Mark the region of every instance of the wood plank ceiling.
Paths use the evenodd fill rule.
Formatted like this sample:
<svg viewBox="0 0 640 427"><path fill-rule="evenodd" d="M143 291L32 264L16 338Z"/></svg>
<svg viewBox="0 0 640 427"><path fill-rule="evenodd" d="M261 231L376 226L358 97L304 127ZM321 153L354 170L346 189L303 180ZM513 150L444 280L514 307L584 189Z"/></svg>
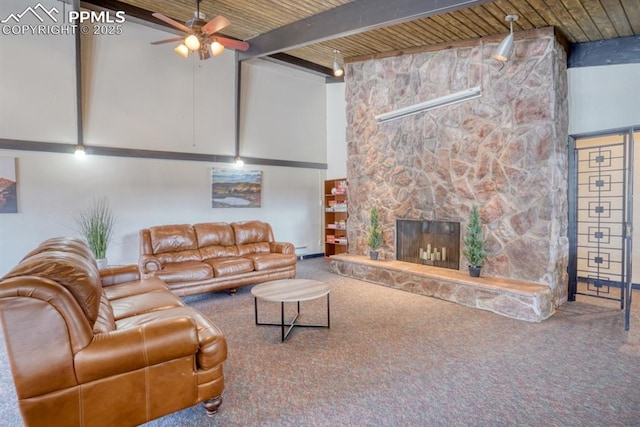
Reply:
<svg viewBox="0 0 640 427"><path fill-rule="evenodd" d="M286 50L282 53L330 69L333 62L333 50L338 49L345 61L424 46L433 46L483 37L507 34L510 28L504 17L509 14L516 14L520 17L514 24L514 32L552 26L556 27L569 43L579 43L640 35L640 0L458 0L459 4L471 4L472 6L396 24L335 38L327 37L322 41ZM356 2L366 4L367 0L202 0L200 10L205 13L208 20L220 14L229 19L232 24L220 33L225 36L247 41L251 44L252 39L318 14ZM105 2L90 0L86 2L116 9L118 5L126 4L140 9L142 19L150 18L151 12L159 12L180 22L185 22L193 17L196 6L195 0L128 0ZM443 2L435 0L421 0L433 9ZM326 27L331 30L330 21Z"/></svg>

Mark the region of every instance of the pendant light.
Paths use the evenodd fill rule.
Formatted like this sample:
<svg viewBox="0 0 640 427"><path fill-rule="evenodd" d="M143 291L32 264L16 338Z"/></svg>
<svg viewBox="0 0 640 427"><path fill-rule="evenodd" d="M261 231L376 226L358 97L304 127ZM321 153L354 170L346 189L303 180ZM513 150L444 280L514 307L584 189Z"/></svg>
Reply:
<svg viewBox="0 0 640 427"><path fill-rule="evenodd" d="M333 72L333 73L335 77L339 77L343 76L344 72L344 70L340 65L338 62L338 54L340 54L340 50L334 50Z"/></svg>
<svg viewBox="0 0 640 427"><path fill-rule="evenodd" d="M517 15L507 15L505 19L507 21L510 23L510 32L508 36L500 43L496 52L493 56L493 58L498 60L504 62L508 61L513 45L514 38L513 33L513 22L517 20L520 17Z"/></svg>

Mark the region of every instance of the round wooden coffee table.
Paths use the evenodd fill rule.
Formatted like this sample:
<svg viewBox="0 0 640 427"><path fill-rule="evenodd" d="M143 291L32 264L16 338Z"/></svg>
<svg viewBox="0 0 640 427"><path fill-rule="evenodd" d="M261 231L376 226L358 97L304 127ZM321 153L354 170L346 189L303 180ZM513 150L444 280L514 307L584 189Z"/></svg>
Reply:
<svg viewBox="0 0 640 427"><path fill-rule="evenodd" d="M253 287L251 292L254 297L255 318L256 325L281 326L281 341L284 342L288 337L294 327L305 327L330 328L330 305L329 298L330 288L326 283L315 280L303 279L285 279L260 284ZM311 324L301 324L296 322L300 314L300 302L316 299L326 295L327 299L327 321L326 325ZM277 302L281 303L281 319L280 323L261 323L258 319L258 299L266 301ZM292 302L297 303L297 312L293 320L289 323L285 323L284 312L284 304ZM289 328L285 332L285 327Z"/></svg>

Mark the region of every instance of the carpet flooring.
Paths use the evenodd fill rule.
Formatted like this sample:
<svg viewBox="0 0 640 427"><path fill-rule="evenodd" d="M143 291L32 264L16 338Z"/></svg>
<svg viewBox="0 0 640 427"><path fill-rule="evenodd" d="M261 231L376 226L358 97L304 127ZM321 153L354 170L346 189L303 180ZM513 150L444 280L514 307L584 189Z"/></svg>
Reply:
<svg viewBox="0 0 640 427"><path fill-rule="evenodd" d="M146 426L640 426L640 307L634 307L630 332L624 331L624 314L617 303L584 297L560 307L553 317L537 325L442 301L331 274L326 260L317 258L299 261L298 278L313 278L327 282L331 289L331 329L297 328L286 343L280 343L280 328L255 325L250 287L240 288L235 296L223 293L184 298L187 303L208 315L226 334L229 351L225 366L226 388L219 414L209 419L200 405L152 421ZM0 424L20 425L5 350L0 348ZM302 303L301 321L320 324L326 320L325 298ZM259 307L262 322L279 320L279 303L261 303Z"/></svg>

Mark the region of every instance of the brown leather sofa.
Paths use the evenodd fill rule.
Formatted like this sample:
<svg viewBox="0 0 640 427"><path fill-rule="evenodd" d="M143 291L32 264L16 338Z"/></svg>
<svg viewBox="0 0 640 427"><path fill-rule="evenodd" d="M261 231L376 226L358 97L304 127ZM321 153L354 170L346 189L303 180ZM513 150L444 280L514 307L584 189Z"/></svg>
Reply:
<svg viewBox="0 0 640 427"><path fill-rule="evenodd" d="M21 413L27 426L127 426L138 425L167 414L203 402L209 415L217 412L224 386L223 364L227 356L226 339L216 325L197 311L187 306L157 278L140 279L136 265L99 271L87 246L80 240L68 238L54 238L44 242L0 280L0 317Z"/></svg>
<svg viewBox="0 0 640 427"><path fill-rule="evenodd" d="M229 289L233 291L241 286L295 277L297 260L293 243L275 242L271 226L267 223L259 221L247 221L230 223L209 223L155 226L140 231L140 251L139 268L144 277L156 277L162 279L176 295L182 296Z"/></svg>

